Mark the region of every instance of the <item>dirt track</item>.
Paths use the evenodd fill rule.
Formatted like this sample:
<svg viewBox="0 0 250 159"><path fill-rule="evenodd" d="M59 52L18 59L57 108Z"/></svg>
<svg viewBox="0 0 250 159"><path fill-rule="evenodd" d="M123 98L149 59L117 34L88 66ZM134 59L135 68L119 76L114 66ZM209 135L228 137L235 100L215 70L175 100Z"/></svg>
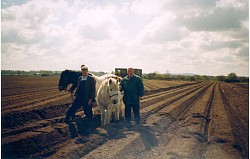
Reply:
<svg viewBox="0 0 250 159"><path fill-rule="evenodd" d="M182 83L164 87L164 84L154 86L147 82L147 90L144 98L141 103L141 108L142 126L134 126L130 128L124 127L123 121L116 123L112 122L109 126L100 127L100 116L96 108L96 114L92 120L82 118L82 111L78 112L77 119L68 125L61 123L65 112L69 104L49 105L38 105L32 109L24 106L18 107L18 111L14 111L14 107L6 105L2 108L2 158L14 157L35 158L149 158L222 158L248 158L249 150L248 139L248 108L248 87L243 87L234 84L220 83ZM64 97L70 97L64 93Z"/></svg>

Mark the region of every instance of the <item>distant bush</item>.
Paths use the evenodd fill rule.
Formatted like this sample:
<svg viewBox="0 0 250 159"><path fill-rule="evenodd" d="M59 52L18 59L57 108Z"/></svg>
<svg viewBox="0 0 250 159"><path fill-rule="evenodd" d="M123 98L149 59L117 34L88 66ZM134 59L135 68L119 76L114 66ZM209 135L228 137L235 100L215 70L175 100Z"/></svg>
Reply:
<svg viewBox="0 0 250 159"><path fill-rule="evenodd" d="M241 81L239 82L245 83L249 83L249 77L239 77L237 78Z"/></svg>
<svg viewBox="0 0 250 159"><path fill-rule="evenodd" d="M225 82L231 83L240 82L240 80L238 79L225 79Z"/></svg>
<svg viewBox="0 0 250 159"><path fill-rule="evenodd" d="M226 76L220 75L221 76L217 76L215 77L217 81L225 81L226 80Z"/></svg>
<svg viewBox="0 0 250 159"><path fill-rule="evenodd" d="M169 80L167 81L174 80L191 81L198 81L196 82L205 81L216 81L233 82L241 82L248 83L249 81L249 77L238 77L235 73L231 73L227 75L229 76L219 75L221 76L215 76L197 75L172 75L168 72L165 74L160 74L159 72L155 71L156 72L145 74L143 74L143 79L148 79L153 80L151 79L158 80Z"/></svg>
<svg viewBox="0 0 250 159"><path fill-rule="evenodd" d="M34 70L29 71L13 70L1 70L1 74L4 75L20 75L35 76L60 76L61 72L62 71L51 71L47 70L33 71Z"/></svg>

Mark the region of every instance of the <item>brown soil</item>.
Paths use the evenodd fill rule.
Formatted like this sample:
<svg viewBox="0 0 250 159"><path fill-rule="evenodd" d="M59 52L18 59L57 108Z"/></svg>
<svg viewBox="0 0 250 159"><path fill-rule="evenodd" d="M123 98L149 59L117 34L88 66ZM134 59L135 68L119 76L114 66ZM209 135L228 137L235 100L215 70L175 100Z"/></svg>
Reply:
<svg viewBox="0 0 250 159"><path fill-rule="evenodd" d="M248 104L249 100L248 87L225 83L188 83L175 81L166 86L161 80L157 86L157 81L145 81L146 89L146 94L141 102L141 117L142 125L138 126L126 127L123 121L114 122L104 127L100 127L100 115L96 107L93 119L85 119L81 110L77 113L77 118L68 125L61 122L70 103L70 97L67 93L61 94L57 91L57 83L58 78L45 77L24 77L20 79L8 77L2 77L2 98L2 158L117 158L141 158L145 159L158 158L237 158L248 158L249 154L249 138L248 121L249 123ZM41 92L48 92L42 97L42 93L39 94L39 88Z"/></svg>

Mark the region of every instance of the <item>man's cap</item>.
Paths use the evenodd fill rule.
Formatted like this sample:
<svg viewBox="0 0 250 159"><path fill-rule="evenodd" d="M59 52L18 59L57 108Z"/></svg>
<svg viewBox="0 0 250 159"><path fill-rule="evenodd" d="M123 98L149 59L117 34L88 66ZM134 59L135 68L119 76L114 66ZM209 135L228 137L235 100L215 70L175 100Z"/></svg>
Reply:
<svg viewBox="0 0 250 159"><path fill-rule="evenodd" d="M81 67L81 70L88 70L88 67L84 65L84 66Z"/></svg>

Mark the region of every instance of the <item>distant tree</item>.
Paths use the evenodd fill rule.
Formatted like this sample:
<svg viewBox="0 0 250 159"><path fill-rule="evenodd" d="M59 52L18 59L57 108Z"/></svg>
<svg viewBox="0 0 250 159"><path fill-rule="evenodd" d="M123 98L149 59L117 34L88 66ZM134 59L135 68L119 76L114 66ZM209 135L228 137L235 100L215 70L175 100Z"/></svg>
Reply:
<svg viewBox="0 0 250 159"><path fill-rule="evenodd" d="M164 78L164 76L162 74L156 73L156 75L155 79L159 80L163 80Z"/></svg>
<svg viewBox="0 0 250 159"><path fill-rule="evenodd" d="M165 80L171 80L171 76L169 71L167 70L165 74L163 74L164 81Z"/></svg>
<svg viewBox="0 0 250 159"><path fill-rule="evenodd" d="M225 81L226 77L222 75L218 76L216 76L216 80L219 81Z"/></svg>
<svg viewBox="0 0 250 159"><path fill-rule="evenodd" d="M196 75L194 76L195 80L195 81L199 82L201 80L201 76L200 75Z"/></svg>
<svg viewBox="0 0 250 159"><path fill-rule="evenodd" d="M197 77L196 79L195 76L187 76L187 79L190 81L197 81Z"/></svg>
<svg viewBox="0 0 250 159"><path fill-rule="evenodd" d="M228 74L227 78L226 78L225 82L240 82L236 74L235 73L232 73Z"/></svg>
<svg viewBox="0 0 250 159"><path fill-rule="evenodd" d="M228 74L228 79L231 80L236 80L237 79L237 75L235 73L232 73Z"/></svg>
<svg viewBox="0 0 250 159"><path fill-rule="evenodd" d="M203 75L200 77L202 81L208 81L209 79L209 77L205 75Z"/></svg>
<svg viewBox="0 0 250 159"><path fill-rule="evenodd" d="M156 79L158 72L154 71L156 72L150 73L148 75L148 79Z"/></svg>
<svg viewBox="0 0 250 159"><path fill-rule="evenodd" d="M165 74L165 75L170 76L170 71L167 70Z"/></svg>
<svg viewBox="0 0 250 159"><path fill-rule="evenodd" d="M182 76L180 75L178 75L174 78L177 80L183 80Z"/></svg>

